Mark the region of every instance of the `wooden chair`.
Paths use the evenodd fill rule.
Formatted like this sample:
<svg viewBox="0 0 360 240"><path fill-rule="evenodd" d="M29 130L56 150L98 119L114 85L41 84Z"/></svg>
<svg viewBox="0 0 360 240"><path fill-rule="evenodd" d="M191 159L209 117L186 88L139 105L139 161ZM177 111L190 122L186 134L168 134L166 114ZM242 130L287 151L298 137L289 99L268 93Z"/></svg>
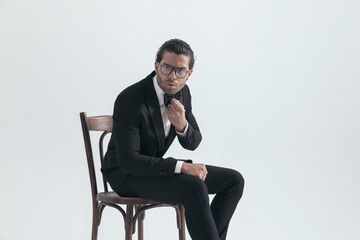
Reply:
<svg viewBox="0 0 360 240"><path fill-rule="evenodd" d="M98 233L98 226L100 225L102 213L106 206L117 209L123 215L125 230L125 240L131 240L134 233L135 233L136 221L138 221L138 240L143 240L143 222L146 210L159 207L172 207L176 209L177 224L180 240L185 240L185 218L184 207L179 205L171 205L157 202L143 198L131 197L121 197L114 192L108 190L108 186L106 181L103 177L103 182L104 192L98 192L92 148L90 136L90 131L101 131L103 132L99 140L100 162L102 164L104 155L103 146L103 141L105 136L112 131L112 115L87 117L86 112L81 112L80 115L84 140L91 186L93 215L92 232L91 240L96 240ZM126 211L120 206L118 205L126 205Z"/></svg>

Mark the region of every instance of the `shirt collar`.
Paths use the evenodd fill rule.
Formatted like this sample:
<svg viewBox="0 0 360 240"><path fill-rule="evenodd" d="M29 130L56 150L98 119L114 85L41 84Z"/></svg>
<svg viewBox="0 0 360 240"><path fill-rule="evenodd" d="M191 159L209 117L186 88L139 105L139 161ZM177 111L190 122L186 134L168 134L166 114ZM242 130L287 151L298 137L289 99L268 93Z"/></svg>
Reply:
<svg viewBox="0 0 360 240"><path fill-rule="evenodd" d="M156 80L157 76L156 74L153 78L153 83L157 96L159 103L160 106L164 106L164 96L165 92L162 90L158 84L157 79Z"/></svg>

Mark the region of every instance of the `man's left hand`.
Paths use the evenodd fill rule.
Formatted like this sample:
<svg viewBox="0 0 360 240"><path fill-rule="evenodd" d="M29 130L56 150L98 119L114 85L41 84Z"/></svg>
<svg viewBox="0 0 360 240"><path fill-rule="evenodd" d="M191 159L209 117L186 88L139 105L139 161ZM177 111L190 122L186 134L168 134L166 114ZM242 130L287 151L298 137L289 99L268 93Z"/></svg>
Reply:
<svg viewBox="0 0 360 240"><path fill-rule="evenodd" d="M179 101L174 98L173 98L168 106L167 108L166 106L166 112L169 120L175 127L177 132L184 132L185 129L187 125L187 121L185 117L185 111L184 107Z"/></svg>

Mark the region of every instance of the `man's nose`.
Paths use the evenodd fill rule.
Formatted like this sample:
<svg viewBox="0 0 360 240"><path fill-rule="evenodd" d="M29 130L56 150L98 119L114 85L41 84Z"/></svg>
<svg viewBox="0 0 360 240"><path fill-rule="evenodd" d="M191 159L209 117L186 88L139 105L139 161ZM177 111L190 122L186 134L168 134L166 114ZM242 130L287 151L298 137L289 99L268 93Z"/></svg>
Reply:
<svg viewBox="0 0 360 240"><path fill-rule="evenodd" d="M169 75L169 79L171 80L175 80L176 78L175 70L172 70L170 74Z"/></svg>

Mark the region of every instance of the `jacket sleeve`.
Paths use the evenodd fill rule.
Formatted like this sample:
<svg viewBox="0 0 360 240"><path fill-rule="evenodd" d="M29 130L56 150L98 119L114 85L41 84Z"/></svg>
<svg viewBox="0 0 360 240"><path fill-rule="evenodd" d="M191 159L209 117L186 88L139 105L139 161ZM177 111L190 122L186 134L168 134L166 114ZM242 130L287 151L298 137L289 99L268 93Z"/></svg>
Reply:
<svg viewBox="0 0 360 240"><path fill-rule="evenodd" d="M115 103L113 118L113 129L112 133L114 138L117 160L122 171L129 174L144 176L149 176L170 177L174 176L174 172L177 160L173 158L164 158L145 155L140 153L140 135L141 119L139 106L131 101L119 95Z"/></svg>
<svg viewBox="0 0 360 240"><path fill-rule="evenodd" d="M188 128L187 133L183 136L178 135L178 138L179 142L183 148L190 150L195 150L199 145L202 139L202 136L196 120L192 112L191 97L189 89L186 84L184 88L184 95L186 95L186 97L187 101L184 103L186 112L185 113L186 120L188 121Z"/></svg>

